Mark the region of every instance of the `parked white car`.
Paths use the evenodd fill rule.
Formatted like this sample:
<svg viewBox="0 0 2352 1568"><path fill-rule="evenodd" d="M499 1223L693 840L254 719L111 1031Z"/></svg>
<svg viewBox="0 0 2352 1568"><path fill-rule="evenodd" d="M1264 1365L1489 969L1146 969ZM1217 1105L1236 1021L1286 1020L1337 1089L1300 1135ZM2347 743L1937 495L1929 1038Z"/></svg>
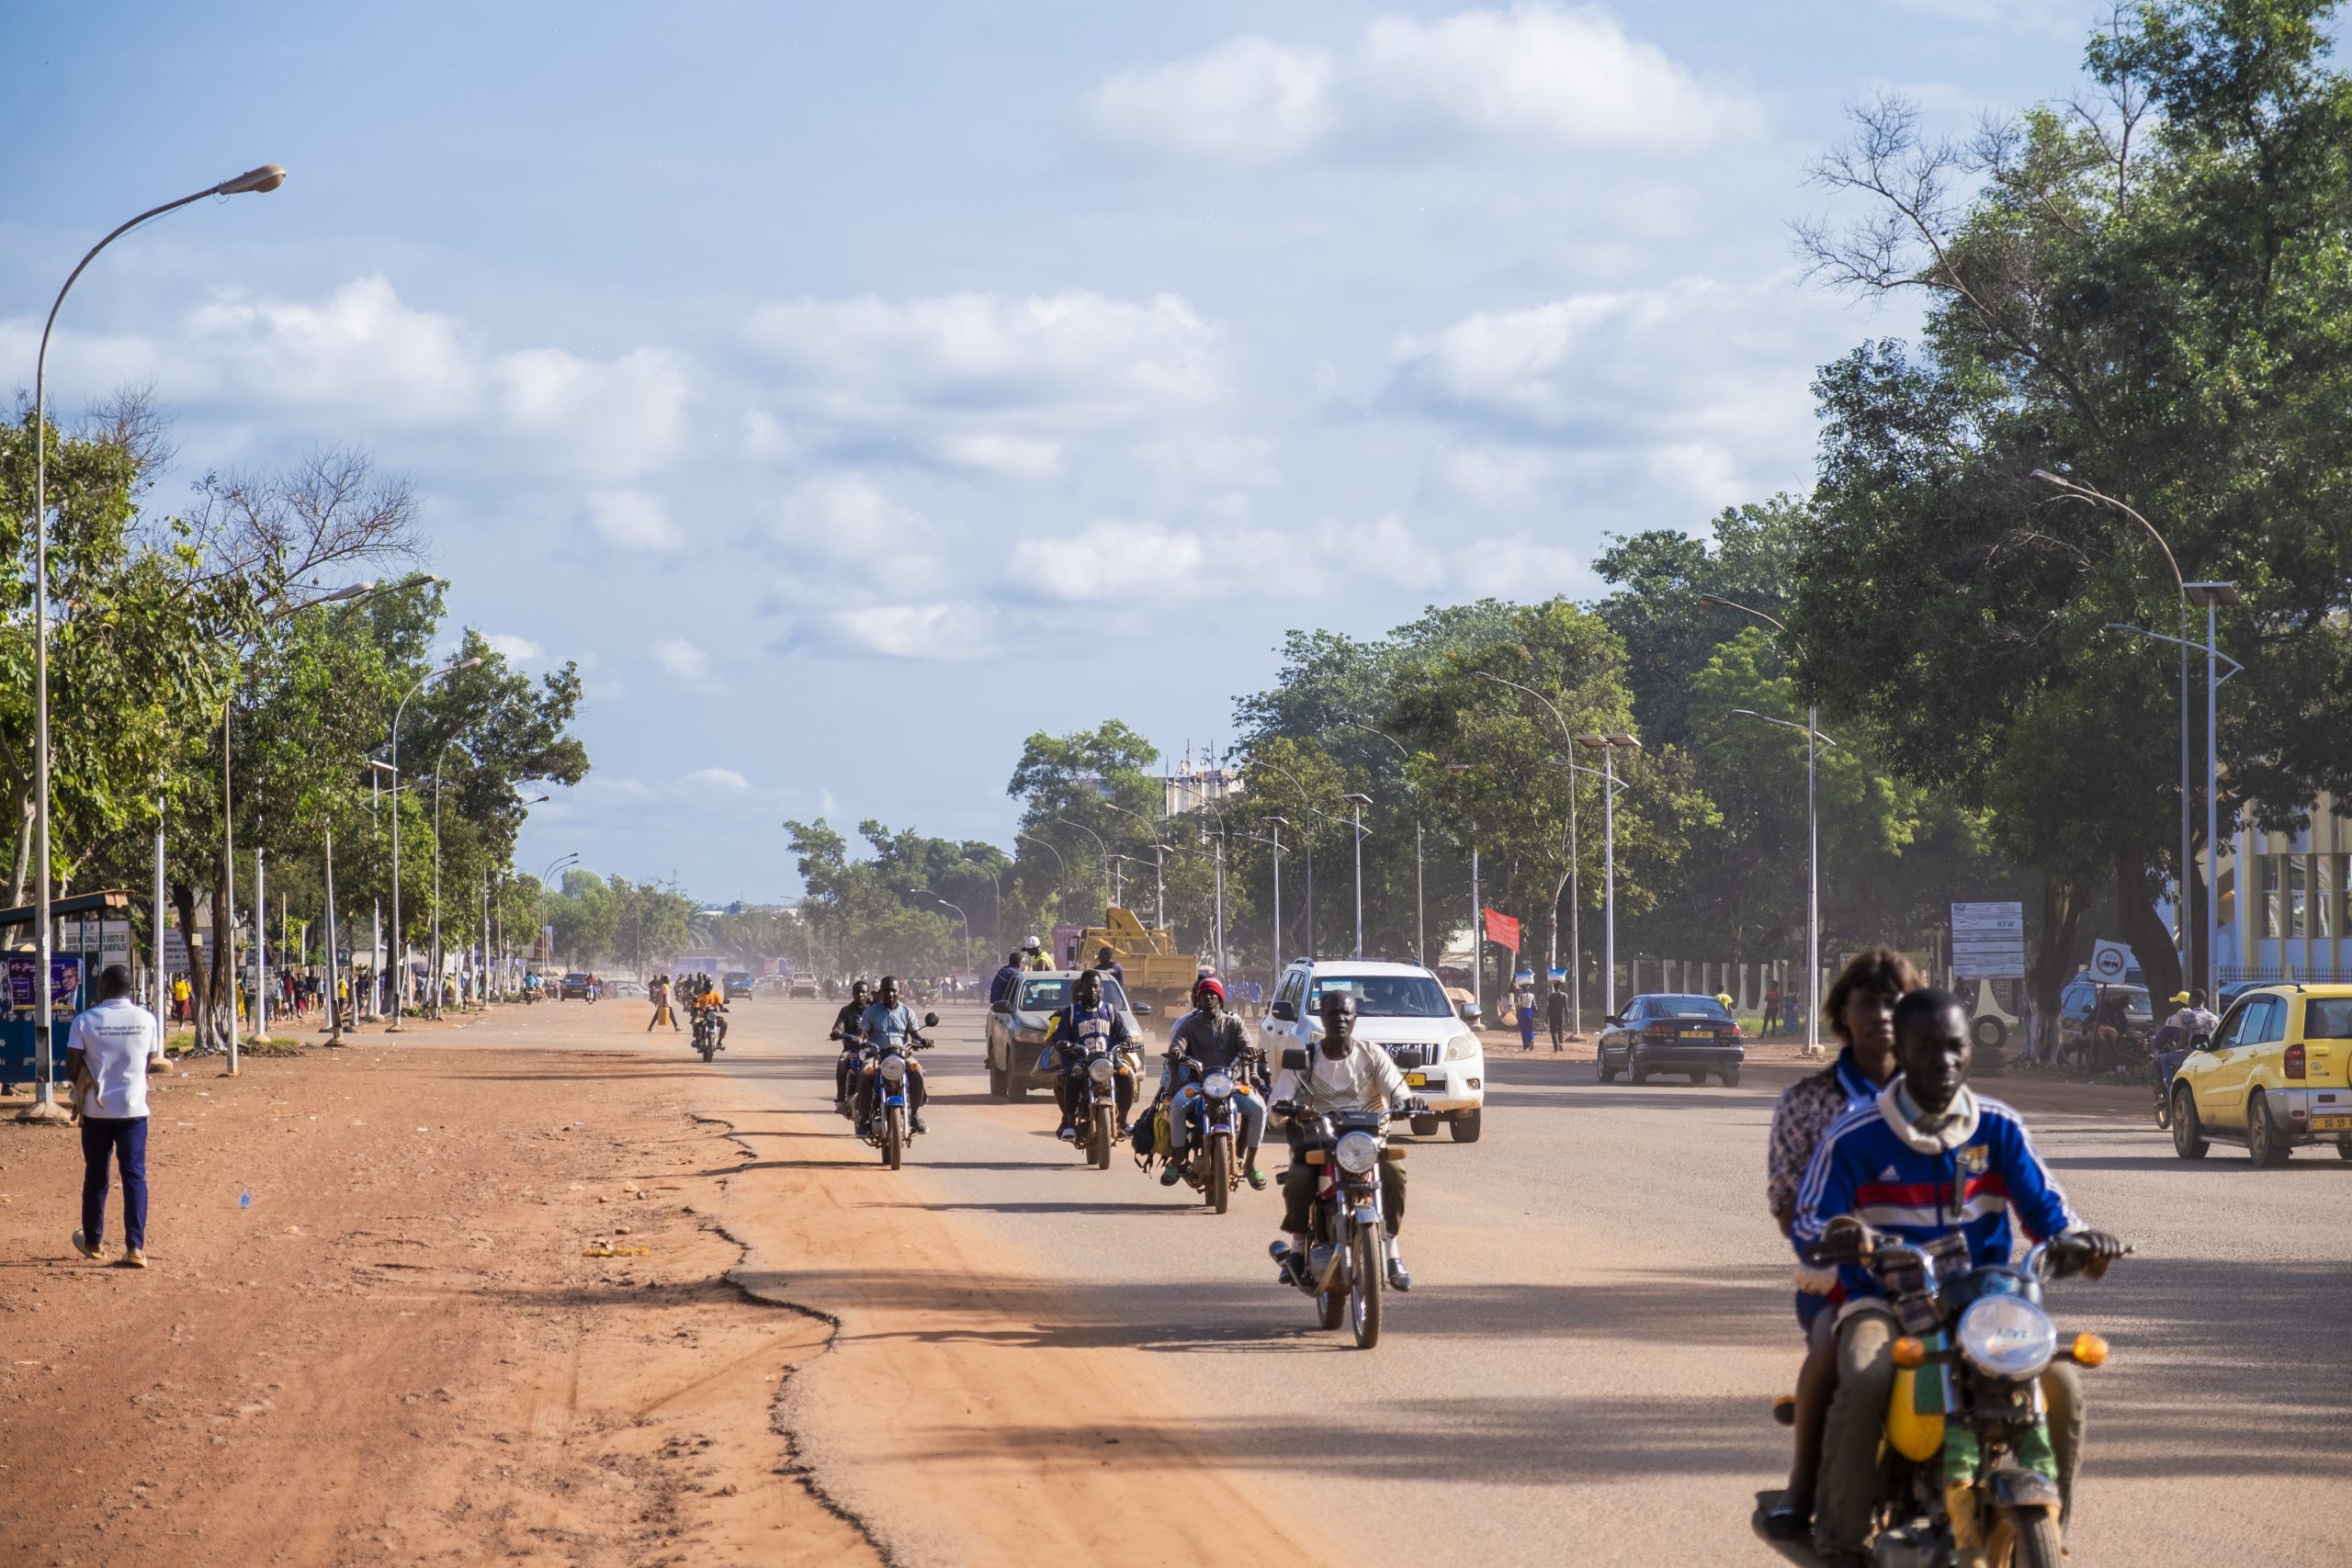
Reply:
<svg viewBox="0 0 2352 1568"><path fill-rule="evenodd" d="M1320 1033L1319 1007L1324 989L1340 987L1354 992L1358 1000L1357 1036L1387 1051L1411 1087L1431 1108L1432 1116L1414 1119L1413 1131L1428 1136L1442 1120L1456 1142L1475 1143L1481 1137L1485 1085L1482 1044L1432 972L1417 964L1360 959L1295 960L1280 980L1260 1027L1269 1063L1278 1063L1284 1048L1310 1047Z"/></svg>

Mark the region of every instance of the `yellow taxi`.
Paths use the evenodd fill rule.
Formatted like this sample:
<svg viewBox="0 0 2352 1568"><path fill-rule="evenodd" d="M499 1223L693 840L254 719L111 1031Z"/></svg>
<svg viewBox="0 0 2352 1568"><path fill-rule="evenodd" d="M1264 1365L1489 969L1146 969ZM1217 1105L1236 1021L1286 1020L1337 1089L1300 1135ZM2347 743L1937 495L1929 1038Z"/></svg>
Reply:
<svg viewBox="0 0 2352 1568"><path fill-rule="evenodd" d="M2296 1145L2332 1142L2340 1156L2352 1161L2352 984L2304 984L2287 982L2251 988L2235 999L2207 1046L2190 1052L2175 1075L2172 1090L2172 1129L2177 1153L2184 1159L2202 1158L2213 1139L2243 1144L2256 1166L2280 1165Z"/></svg>

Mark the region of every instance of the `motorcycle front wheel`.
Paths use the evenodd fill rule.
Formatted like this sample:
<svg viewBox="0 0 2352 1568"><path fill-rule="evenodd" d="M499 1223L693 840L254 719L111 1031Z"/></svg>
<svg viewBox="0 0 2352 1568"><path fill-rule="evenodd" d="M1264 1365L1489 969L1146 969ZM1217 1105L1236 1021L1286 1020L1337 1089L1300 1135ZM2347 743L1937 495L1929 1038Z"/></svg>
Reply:
<svg viewBox="0 0 2352 1568"><path fill-rule="evenodd" d="M2155 1125L2161 1130L2169 1130L2171 1123L2170 1098L2167 1087L2160 1081L2154 1097L2154 1112Z"/></svg>
<svg viewBox="0 0 2352 1568"><path fill-rule="evenodd" d="M1381 1250L1374 1228L1357 1228L1351 1241L1351 1261L1350 1323L1357 1348L1370 1349L1378 1344L1382 1327L1382 1292Z"/></svg>
<svg viewBox="0 0 2352 1568"><path fill-rule="evenodd" d="M895 1170L901 1168L905 1141L905 1112L899 1108L891 1106L886 1113L882 1151L883 1159L888 1168Z"/></svg>
<svg viewBox="0 0 2352 1568"><path fill-rule="evenodd" d="M1092 1164L1099 1169L1109 1169L1115 1112L1111 1105L1099 1105L1093 1108L1091 1138L1091 1154Z"/></svg>
<svg viewBox="0 0 2352 1568"><path fill-rule="evenodd" d="M2061 1568L2063 1560L2059 1529L2054 1510L2045 1507L1999 1510L1986 1539L1985 1562L1989 1568Z"/></svg>
<svg viewBox="0 0 2352 1568"><path fill-rule="evenodd" d="M699 1044L699 1049L702 1058L707 1062L712 1061L715 1057L715 1047L711 1043L705 1041Z"/></svg>
<svg viewBox="0 0 2352 1568"><path fill-rule="evenodd" d="M1205 1198L1218 1214L1228 1213L1232 1183L1233 1149L1230 1135L1214 1133L1209 1138L1205 1162Z"/></svg>

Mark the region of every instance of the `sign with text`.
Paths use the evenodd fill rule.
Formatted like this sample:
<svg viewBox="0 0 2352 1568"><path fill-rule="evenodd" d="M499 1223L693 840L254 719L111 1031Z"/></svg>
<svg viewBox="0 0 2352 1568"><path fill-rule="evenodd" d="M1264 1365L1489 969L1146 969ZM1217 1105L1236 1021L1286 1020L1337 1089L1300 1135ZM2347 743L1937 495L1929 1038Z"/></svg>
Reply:
<svg viewBox="0 0 2352 1568"><path fill-rule="evenodd" d="M1521 945L1521 921L1487 908L1484 912L1487 939L1517 953Z"/></svg>
<svg viewBox="0 0 2352 1568"><path fill-rule="evenodd" d="M2126 982L2129 971L2138 966L2138 962L2129 945L2101 939L2095 942L2088 975L2094 982L2104 985L2119 985Z"/></svg>
<svg viewBox="0 0 2352 1568"><path fill-rule="evenodd" d="M1951 970L1958 978L2018 978L2027 974L2022 903L2013 901L1951 904Z"/></svg>
<svg viewBox="0 0 2352 1568"><path fill-rule="evenodd" d="M101 922L99 949L102 965L120 964L129 966L131 961L131 926L128 919L106 919Z"/></svg>

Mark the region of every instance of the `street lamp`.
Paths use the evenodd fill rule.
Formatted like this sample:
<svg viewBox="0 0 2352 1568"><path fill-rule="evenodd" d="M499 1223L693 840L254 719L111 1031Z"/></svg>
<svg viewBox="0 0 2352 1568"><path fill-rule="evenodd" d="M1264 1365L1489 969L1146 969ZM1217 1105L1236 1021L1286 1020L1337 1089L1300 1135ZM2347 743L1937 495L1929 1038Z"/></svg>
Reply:
<svg viewBox="0 0 2352 1568"><path fill-rule="evenodd" d="M1061 869L1061 878L1056 888L1056 913L1058 914L1058 901L1063 890L1069 884L1069 876L1066 860L1056 846L1038 836L1016 829L1016 841L1026 841L1045 848L1053 854Z"/></svg>
<svg viewBox="0 0 2352 1568"><path fill-rule="evenodd" d="M910 891L929 897L944 908L957 914L963 924L964 938L963 950L965 966L969 969L971 965L971 935L968 919L961 908L928 888L915 888Z"/></svg>
<svg viewBox="0 0 2352 1568"><path fill-rule="evenodd" d="M2216 714L2218 685L2229 676L2215 677L2216 658L2229 660L2233 675L2244 667L2216 651L2216 608L2235 605L2241 598L2235 583L2227 581L2196 581L2184 584L2184 592L2191 603L2207 611L2206 805L2208 848L2207 919L2202 935L2204 947L2202 970L2209 1007L2218 1000L2218 854ZM2188 902L2187 887L2184 884L2183 901ZM2188 925L2185 912L2181 926Z"/></svg>
<svg viewBox="0 0 2352 1568"><path fill-rule="evenodd" d="M2179 696L2179 778L2180 795L2179 857L2177 864L2179 914L2177 927L2184 977L2188 972L2188 910L2192 863L2188 671L2188 611L2191 604L2206 603L2190 592L2192 585L2187 582L2168 544L2149 520L2123 502L2081 483L2039 468L2031 476L2061 491L2068 498L2084 501L2119 512L2139 525L2158 547L2173 575L2179 598L2179 636L2170 639L2179 644L2178 665ZM2236 601L2233 585L2217 585L2230 588L2229 604ZM2209 659L2209 688L2212 667Z"/></svg>
<svg viewBox="0 0 2352 1568"><path fill-rule="evenodd" d="M1280 828L1287 823L1280 816L1264 818L1271 830L1271 837L1244 833L1231 835L1245 840L1270 845L1272 883L1272 947L1270 960L1270 976L1273 982L1279 983L1284 962L1281 955L1281 857L1284 851L1279 837ZM1271 996L1273 987L1270 984L1268 995Z"/></svg>
<svg viewBox="0 0 2352 1568"><path fill-rule="evenodd" d="M1577 744L1601 752L1604 767L1605 909L1604 921L1604 1016L1614 1016L1614 879L1613 858L1613 800L1618 788L1613 771L1613 758L1619 750L1640 750L1642 743L1630 734L1609 732L1577 737Z"/></svg>
<svg viewBox="0 0 2352 1568"><path fill-rule="evenodd" d="M1315 897L1314 839L1310 833L1306 839L1306 956L1312 961L1317 951ZM1302 809L1309 815L1320 818L1326 816L1311 805L1308 792L1296 775L1282 766L1253 755L1246 760L1249 767L1263 766L1278 773L1298 792ZM1277 909L1279 902L1279 889L1277 882Z"/></svg>
<svg viewBox="0 0 2352 1568"><path fill-rule="evenodd" d="M1116 874L1107 843L1098 832L1069 817L1056 816L1053 820L1076 828L1084 832L1096 842L1105 865L1107 883L1110 875ZM1118 900L1116 892L1112 890L1112 902L1115 904Z"/></svg>
<svg viewBox="0 0 2352 1568"><path fill-rule="evenodd" d="M51 908L51 813L48 667L48 611L45 380L46 353L58 314L74 284L99 253L124 232L204 197L271 191L285 182L284 168L267 164L205 189L148 209L112 230L84 255L61 288L45 321L37 354L35 409L36 483L35 660L35 846L39 980L36 986L37 1033L35 1101L19 1118L30 1122L62 1122L67 1114L55 1104L52 1052L53 1010L50 979L54 950ZM229 1029L233 1069L235 1028L232 1010Z"/></svg>
<svg viewBox="0 0 2352 1568"><path fill-rule="evenodd" d="M400 808L395 795L392 816L393 944L401 950L398 958L399 982L395 988L392 1020L386 1032L400 1032L401 1011L407 988L406 946L401 920L402 883L400 847ZM398 775L401 727L407 703L428 684L454 674L480 667L484 660L478 656L444 666L420 678L396 706L395 722L391 730L391 771Z"/></svg>
<svg viewBox="0 0 2352 1568"><path fill-rule="evenodd" d="M1767 721L1803 728L1807 736L1808 865L1806 1010L1806 1056L1816 1056L1824 1053L1819 1038L1820 976L1817 817L1815 810L1817 750L1820 738L1817 729L1817 704L1809 683L1806 722L1802 728L1776 718ZM1713 593L1703 593L1698 602L1702 605L1736 610L1774 627L1796 645L1801 660L1804 656L1804 645L1782 621L1761 611Z"/></svg>
<svg viewBox="0 0 2352 1568"><path fill-rule="evenodd" d="M1416 862L1417 959L1424 964L1428 963L1426 934L1423 871L1424 808L1419 792L1413 784L1408 774L1400 774L1405 787L1414 799L1416 809ZM1340 726L1363 730L1382 739L1396 750L1402 761L1409 765L1410 754L1402 744L1384 731L1360 721L1338 720Z"/></svg>
<svg viewBox="0 0 2352 1568"><path fill-rule="evenodd" d="M1354 863L1354 943L1352 956L1359 959L1364 957L1362 872L1362 843L1364 836L1362 822L1363 807L1373 803L1369 795L1351 792L1342 797L1354 807L1352 818Z"/></svg>
<svg viewBox="0 0 2352 1568"><path fill-rule="evenodd" d="M1581 886L1576 784L1572 772L1568 783L1568 834L1569 845L1567 884L1570 890L1570 1013L1579 1030L1581 1026L1581 966L1580 925ZM1486 671L1476 671L1473 678L1484 682L1507 686L1534 698L1553 714L1565 742L1574 743L1575 732L1556 705L1535 689ZM1552 964L1557 965L1557 894L1555 889L1552 919Z"/></svg>
<svg viewBox="0 0 2352 1568"><path fill-rule="evenodd" d="M1164 855L1167 846L1155 842L1150 845L1156 851L1155 877L1155 925L1164 929L1166 925L1164 904ZM1133 818L1144 827L1147 832L1156 837L1162 824L1157 824L1144 815L1105 799L1099 803L1107 808Z"/></svg>

